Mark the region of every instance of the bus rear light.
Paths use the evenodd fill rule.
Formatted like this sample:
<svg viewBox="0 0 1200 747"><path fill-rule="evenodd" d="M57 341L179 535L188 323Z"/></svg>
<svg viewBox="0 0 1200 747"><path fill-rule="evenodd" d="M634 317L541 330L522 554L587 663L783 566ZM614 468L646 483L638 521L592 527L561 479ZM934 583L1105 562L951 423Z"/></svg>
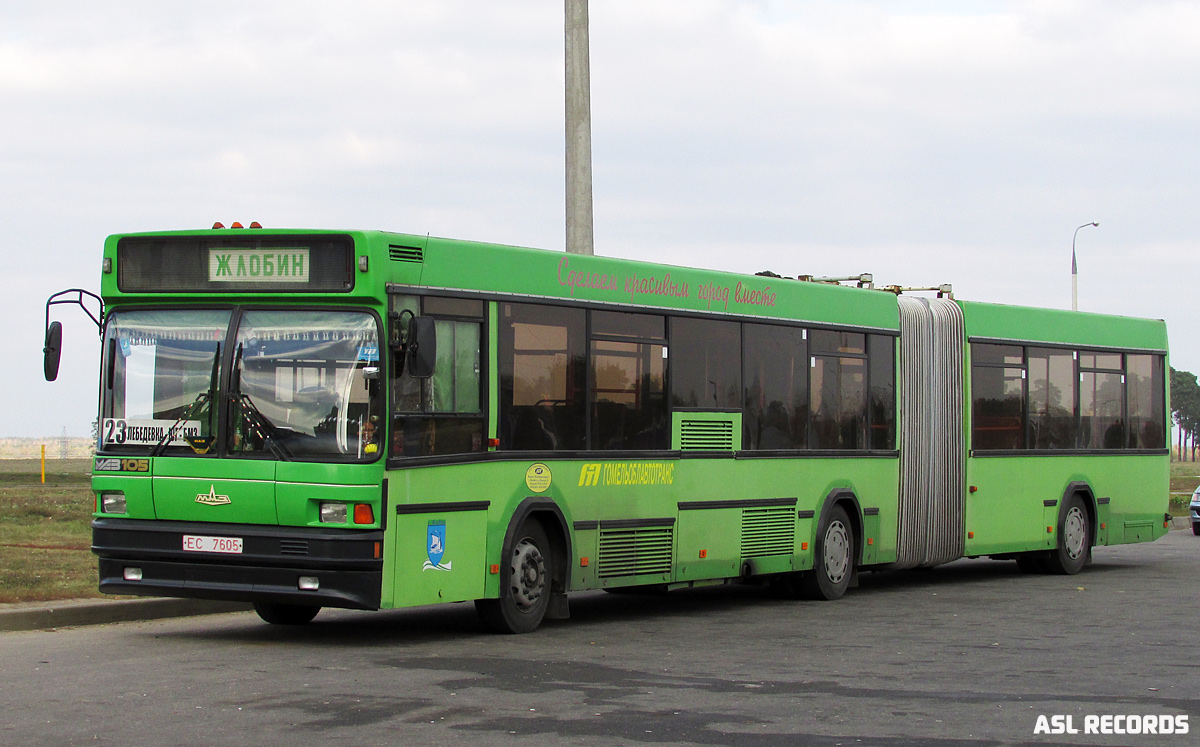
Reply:
<svg viewBox="0 0 1200 747"><path fill-rule="evenodd" d="M214 222L212 229L216 230L219 229L223 229L226 227L220 222Z"/></svg>
<svg viewBox="0 0 1200 747"><path fill-rule="evenodd" d="M143 573L141 568L133 567L126 567L123 571L123 579L129 581L141 581L143 577Z"/></svg>
<svg viewBox="0 0 1200 747"><path fill-rule="evenodd" d="M348 513L346 504L334 502L322 502L319 507L320 522L325 523L346 523Z"/></svg>
<svg viewBox="0 0 1200 747"><path fill-rule="evenodd" d="M261 229L262 225L257 221L252 221L249 226L249 228L254 229Z"/></svg>
<svg viewBox="0 0 1200 747"><path fill-rule="evenodd" d="M491 448L495 448L500 446L500 439L496 438L488 438L487 441L487 446Z"/></svg>
<svg viewBox="0 0 1200 747"><path fill-rule="evenodd" d="M373 510L371 504L360 504L355 504L354 511L354 524L374 524Z"/></svg>
<svg viewBox="0 0 1200 747"><path fill-rule="evenodd" d="M298 590L315 591L319 590L320 584L319 579L314 576L301 576L298 580Z"/></svg>
<svg viewBox="0 0 1200 747"><path fill-rule="evenodd" d="M373 555L374 559L379 559L381 556L381 542L377 541L374 544L374 553Z"/></svg>
<svg viewBox="0 0 1200 747"><path fill-rule="evenodd" d="M232 221L230 228L235 229L243 229L244 227L240 222L236 221L234 221L233 223Z"/></svg>

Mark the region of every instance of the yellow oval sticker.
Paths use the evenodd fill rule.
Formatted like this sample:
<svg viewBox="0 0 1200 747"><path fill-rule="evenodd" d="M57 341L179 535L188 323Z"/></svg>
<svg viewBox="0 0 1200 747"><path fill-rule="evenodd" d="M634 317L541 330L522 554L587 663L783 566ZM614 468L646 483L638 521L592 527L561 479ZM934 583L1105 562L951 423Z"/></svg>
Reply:
<svg viewBox="0 0 1200 747"><path fill-rule="evenodd" d="M550 469L547 465L541 463L537 463L530 466L527 470L525 478L526 484L531 491L535 493L543 493L548 489L552 481L552 477Z"/></svg>

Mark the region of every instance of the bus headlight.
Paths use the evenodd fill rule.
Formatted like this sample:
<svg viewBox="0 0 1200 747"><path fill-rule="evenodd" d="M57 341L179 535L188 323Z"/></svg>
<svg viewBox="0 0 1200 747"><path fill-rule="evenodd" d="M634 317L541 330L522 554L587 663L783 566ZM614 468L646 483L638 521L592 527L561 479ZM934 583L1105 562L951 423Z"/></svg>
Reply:
<svg viewBox="0 0 1200 747"><path fill-rule="evenodd" d="M331 502L321 502L319 508L320 521L323 523L346 523L348 515L347 505L343 503Z"/></svg>
<svg viewBox="0 0 1200 747"><path fill-rule="evenodd" d="M102 513L119 514L127 513L127 505L126 498L123 492L104 492L100 494Z"/></svg>

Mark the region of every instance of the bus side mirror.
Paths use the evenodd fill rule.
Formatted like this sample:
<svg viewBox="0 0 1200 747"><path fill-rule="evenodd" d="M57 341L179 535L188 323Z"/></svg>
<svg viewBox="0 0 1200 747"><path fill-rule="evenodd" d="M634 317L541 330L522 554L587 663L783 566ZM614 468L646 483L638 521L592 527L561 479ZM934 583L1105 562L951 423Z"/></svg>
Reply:
<svg viewBox="0 0 1200 747"><path fill-rule="evenodd" d="M52 321L46 329L44 352L44 373L46 381L55 381L59 370L61 355L62 326L59 321Z"/></svg>
<svg viewBox="0 0 1200 747"><path fill-rule="evenodd" d="M434 318L429 317L413 317L410 321L406 343L406 363L408 374L415 378L428 378L433 375L436 363L437 352L436 347L436 334Z"/></svg>

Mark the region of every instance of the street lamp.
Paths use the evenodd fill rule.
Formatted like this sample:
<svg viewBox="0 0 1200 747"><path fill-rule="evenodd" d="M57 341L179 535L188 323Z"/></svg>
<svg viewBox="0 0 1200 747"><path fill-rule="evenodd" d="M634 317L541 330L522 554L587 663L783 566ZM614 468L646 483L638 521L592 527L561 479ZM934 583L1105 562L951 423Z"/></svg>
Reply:
<svg viewBox="0 0 1200 747"><path fill-rule="evenodd" d="M1077 297L1078 279L1075 245L1075 241L1079 230L1087 226L1098 227L1099 222L1090 222L1082 225L1076 228L1072 240L1072 268L1071 272L1072 276L1072 311L1078 311Z"/></svg>

